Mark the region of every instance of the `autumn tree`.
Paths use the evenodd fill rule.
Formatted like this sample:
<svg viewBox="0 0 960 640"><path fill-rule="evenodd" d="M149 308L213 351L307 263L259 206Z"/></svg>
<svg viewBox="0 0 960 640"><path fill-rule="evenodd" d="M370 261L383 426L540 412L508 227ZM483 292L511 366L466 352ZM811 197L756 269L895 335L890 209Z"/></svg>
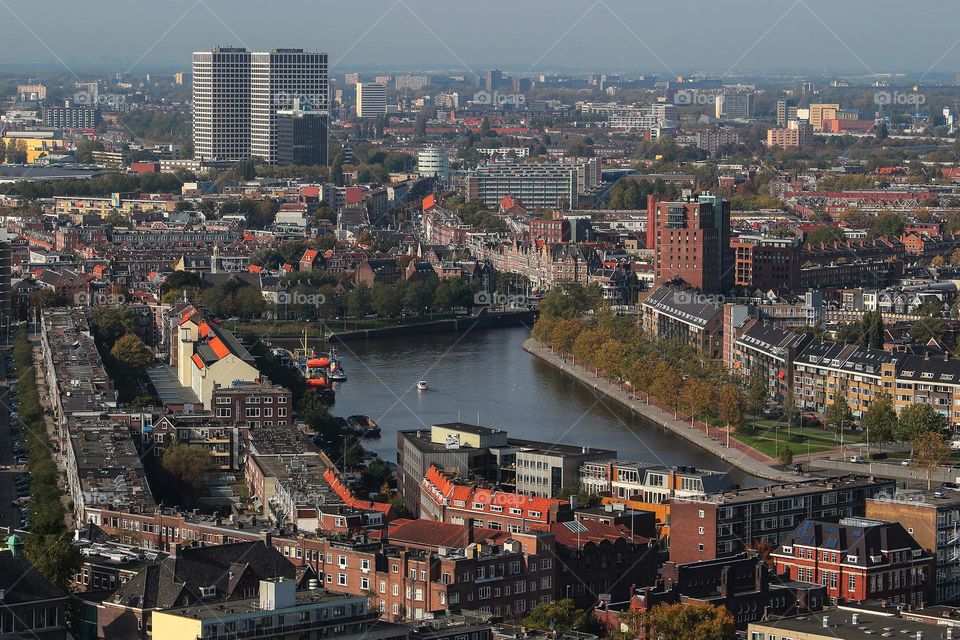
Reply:
<svg viewBox="0 0 960 640"><path fill-rule="evenodd" d="M650 622L655 631L655 636L663 640L731 640L736 636L733 615L724 606L716 606L706 603L678 603L676 604L662 604L653 608L650 614Z"/></svg>
<svg viewBox="0 0 960 640"><path fill-rule="evenodd" d="M568 353L572 352L575 341L584 328L581 321L573 318L561 318L555 323L552 334L552 343L557 350L564 353Z"/></svg>
<svg viewBox="0 0 960 640"><path fill-rule="evenodd" d="M670 406L675 406L682 390L683 380L680 374L668 363L664 361L659 361L652 376L653 380L650 386L650 393L660 401Z"/></svg>
<svg viewBox="0 0 960 640"><path fill-rule="evenodd" d="M919 435L912 441L913 451L913 464L926 471L928 488L930 491L932 484L932 474L950 454L950 449L942 432L936 431L929 431Z"/></svg>
<svg viewBox="0 0 960 640"><path fill-rule="evenodd" d="M748 387L747 398L747 411L753 415L757 415L761 413L765 407L769 398L769 389L766 378L758 368L751 376Z"/></svg>
<svg viewBox="0 0 960 640"><path fill-rule="evenodd" d="M139 370L143 369L153 361L153 357L144 344L136 335L129 333L117 339L110 352L112 357L125 366L135 370Z"/></svg>
<svg viewBox="0 0 960 640"><path fill-rule="evenodd" d="M523 621L524 625L530 628L551 632L562 633L570 631L588 631L598 626L592 616L587 615L583 610L577 609L572 599L562 599L556 601L538 604Z"/></svg>

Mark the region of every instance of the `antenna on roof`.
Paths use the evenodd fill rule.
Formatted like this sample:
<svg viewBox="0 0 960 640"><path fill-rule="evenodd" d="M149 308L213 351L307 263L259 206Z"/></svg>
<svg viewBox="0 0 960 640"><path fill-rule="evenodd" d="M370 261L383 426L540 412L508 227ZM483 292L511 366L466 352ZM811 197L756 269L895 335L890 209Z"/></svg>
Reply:
<svg viewBox="0 0 960 640"><path fill-rule="evenodd" d="M477 426L480 426L480 412L478 409L477 414Z"/></svg>

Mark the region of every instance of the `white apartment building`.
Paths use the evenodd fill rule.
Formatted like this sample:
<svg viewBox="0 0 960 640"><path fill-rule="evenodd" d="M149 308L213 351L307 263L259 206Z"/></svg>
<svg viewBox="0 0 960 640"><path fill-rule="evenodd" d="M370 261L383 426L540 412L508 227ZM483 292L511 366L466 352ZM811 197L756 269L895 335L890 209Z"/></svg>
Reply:
<svg viewBox="0 0 960 640"><path fill-rule="evenodd" d="M250 73L250 155L261 158L271 164L277 163L277 136L276 117L277 111L291 109L295 100L299 100L300 108L308 107L311 112L326 112L329 106L328 83L328 57L326 53L304 51L300 49L275 49L269 52L256 52L251 54Z"/></svg>
<svg viewBox="0 0 960 640"><path fill-rule="evenodd" d="M275 49L269 52L250 52L242 48L217 48L212 51L193 52L193 125L194 159L208 161L235 161L255 156L273 164L276 160L276 111L291 108L294 100L309 104L312 111L327 111L329 104L328 57L326 53L304 51L300 49Z"/></svg>
<svg viewBox="0 0 960 640"><path fill-rule="evenodd" d="M382 116L386 114L386 88L383 84L359 82L356 86L356 115L361 118L376 117Z"/></svg>
<svg viewBox="0 0 960 640"><path fill-rule="evenodd" d="M193 79L192 95L194 159L208 161L236 161L249 157L250 147L250 53L240 48L217 48L212 51L193 53L192 69Z"/></svg>

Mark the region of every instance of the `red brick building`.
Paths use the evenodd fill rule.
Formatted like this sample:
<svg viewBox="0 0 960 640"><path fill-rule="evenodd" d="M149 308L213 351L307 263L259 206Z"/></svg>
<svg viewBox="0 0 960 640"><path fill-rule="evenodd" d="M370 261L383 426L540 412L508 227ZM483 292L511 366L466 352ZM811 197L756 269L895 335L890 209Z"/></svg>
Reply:
<svg viewBox="0 0 960 640"><path fill-rule="evenodd" d="M778 572L786 572L792 580L825 585L827 595L833 603L885 600L893 604L905 604L917 609L932 601L933 575L933 559L899 523L859 518L833 518L820 520L806 519L771 555Z"/></svg>
<svg viewBox="0 0 960 640"><path fill-rule="evenodd" d="M726 293L732 288L734 280L733 252L730 246L730 213L729 202L720 197L708 193L682 201L660 201L654 196L648 197L648 247L655 250L655 280L659 283L681 280L688 285L707 294Z"/></svg>

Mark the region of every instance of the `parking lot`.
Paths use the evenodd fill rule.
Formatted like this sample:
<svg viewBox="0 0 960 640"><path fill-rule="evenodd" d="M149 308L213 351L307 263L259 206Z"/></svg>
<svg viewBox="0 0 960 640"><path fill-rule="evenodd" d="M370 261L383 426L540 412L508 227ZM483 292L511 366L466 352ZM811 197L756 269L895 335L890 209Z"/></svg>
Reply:
<svg viewBox="0 0 960 640"><path fill-rule="evenodd" d="M21 511L12 504L18 497L18 493L24 495L29 493L29 486L18 486L17 477L26 472L25 468L15 464L13 447L18 437L14 430L17 424L14 419L12 429L10 410L15 407L14 385L10 363L5 354L0 360L0 431L0 526L21 528Z"/></svg>

